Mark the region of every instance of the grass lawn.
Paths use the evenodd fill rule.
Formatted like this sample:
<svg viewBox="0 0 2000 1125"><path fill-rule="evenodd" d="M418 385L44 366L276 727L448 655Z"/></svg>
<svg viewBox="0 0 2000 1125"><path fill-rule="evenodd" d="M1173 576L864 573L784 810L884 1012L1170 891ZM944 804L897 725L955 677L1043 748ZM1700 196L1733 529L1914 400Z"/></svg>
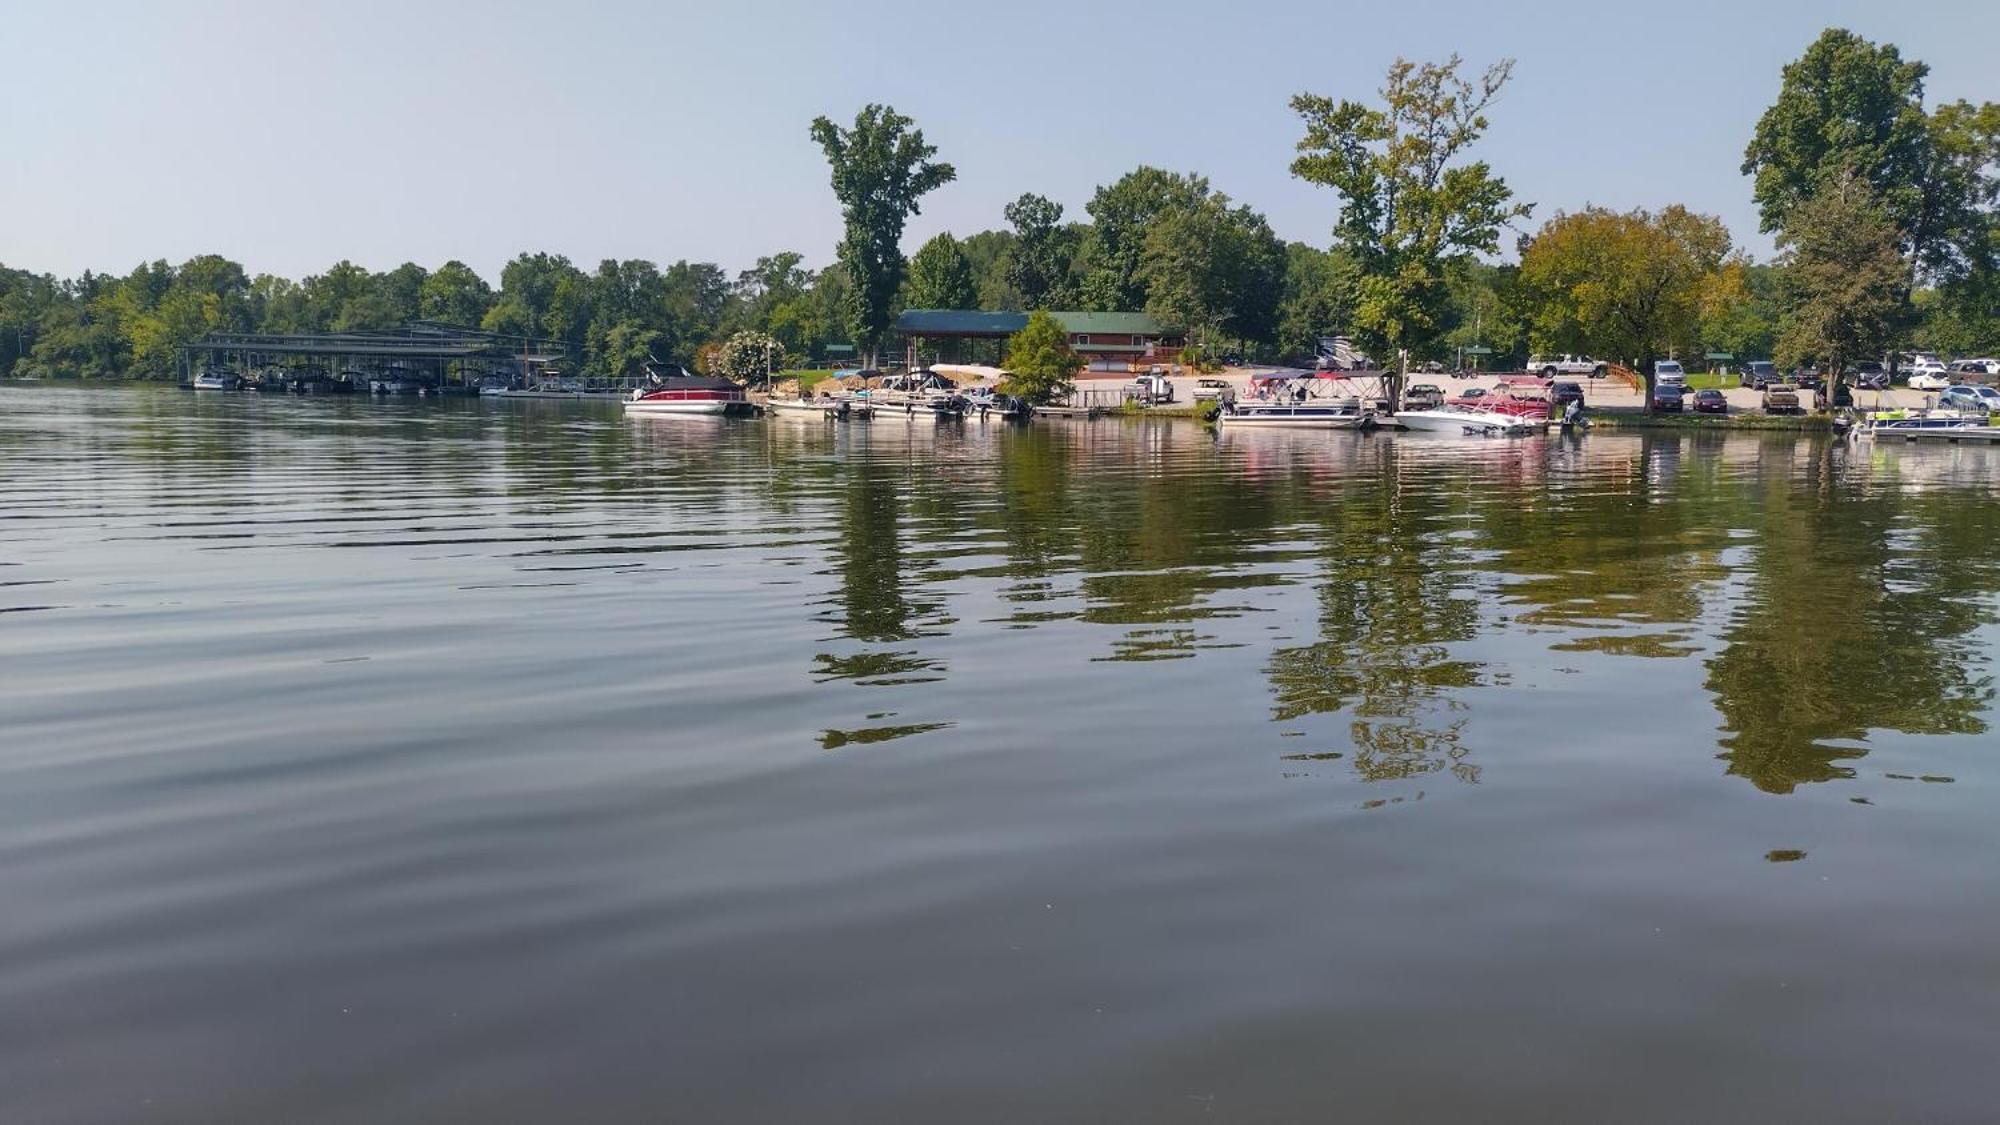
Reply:
<svg viewBox="0 0 2000 1125"><path fill-rule="evenodd" d="M778 371L772 378L773 383L797 378L802 389L808 389L834 374L832 370L821 369L794 369Z"/></svg>
<svg viewBox="0 0 2000 1125"><path fill-rule="evenodd" d="M1687 376L1688 385L1695 390L1708 389L1728 389L1739 385L1739 377L1734 374L1690 373Z"/></svg>

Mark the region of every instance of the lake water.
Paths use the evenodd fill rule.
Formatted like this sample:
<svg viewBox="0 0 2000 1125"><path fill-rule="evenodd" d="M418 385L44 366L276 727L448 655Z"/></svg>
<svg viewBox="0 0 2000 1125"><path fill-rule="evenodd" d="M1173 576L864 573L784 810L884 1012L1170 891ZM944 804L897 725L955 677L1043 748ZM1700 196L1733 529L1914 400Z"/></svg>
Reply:
<svg viewBox="0 0 2000 1125"><path fill-rule="evenodd" d="M2000 1033L2000 780L1993 682L2000 584L2000 451L1635 433L1513 442L1326 434L1210 435L1190 424L1039 422L1029 427L625 420L614 407L366 401L18 387L0 389L0 1121L1320 1121L1339 1118L1990 1120Z"/></svg>

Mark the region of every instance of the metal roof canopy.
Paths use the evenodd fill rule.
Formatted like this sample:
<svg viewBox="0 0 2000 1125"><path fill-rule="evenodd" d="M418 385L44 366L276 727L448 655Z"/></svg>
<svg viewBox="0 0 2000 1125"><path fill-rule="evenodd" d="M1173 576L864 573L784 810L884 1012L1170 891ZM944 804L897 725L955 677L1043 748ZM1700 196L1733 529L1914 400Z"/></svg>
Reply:
<svg viewBox="0 0 2000 1125"><path fill-rule="evenodd" d="M568 349L559 341L496 334L419 322L400 330L371 332L280 334L211 333L181 346L181 351L209 353L236 352L271 354L339 356L391 356L409 358L452 359L483 357L492 358L517 358L530 350L537 361L550 362L550 353L564 353Z"/></svg>

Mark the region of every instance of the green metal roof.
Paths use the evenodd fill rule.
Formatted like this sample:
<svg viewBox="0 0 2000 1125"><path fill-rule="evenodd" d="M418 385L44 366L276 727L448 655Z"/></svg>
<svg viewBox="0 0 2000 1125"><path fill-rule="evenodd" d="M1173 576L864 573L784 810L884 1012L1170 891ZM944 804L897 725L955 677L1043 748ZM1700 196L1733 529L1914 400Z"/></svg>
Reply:
<svg viewBox="0 0 2000 1125"><path fill-rule="evenodd" d="M895 330L907 335L941 337L964 336L1007 336L1017 332L1027 324L1027 313L962 310L910 309L903 312L895 323ZM1157 337L1169 334L1157 321L1141 312L1052 311L1051 315L1070 333Z"/></svg>
<svg viewBox="0 0 2000 1125"><path fill-rule="evenodd" d="M1141 312L1054 311L1050 313L1073 334L1093 334L1159 336L1168 333L1156 320Z"/></svg>
<svg viewBox="0 0 2000 1125"><path fill-rule="evenodd" d="M894 325L896 331L913 336L1010 336L1025 327L1028 318L1026 313L965 310L912 309L903 311Z"/></svg>

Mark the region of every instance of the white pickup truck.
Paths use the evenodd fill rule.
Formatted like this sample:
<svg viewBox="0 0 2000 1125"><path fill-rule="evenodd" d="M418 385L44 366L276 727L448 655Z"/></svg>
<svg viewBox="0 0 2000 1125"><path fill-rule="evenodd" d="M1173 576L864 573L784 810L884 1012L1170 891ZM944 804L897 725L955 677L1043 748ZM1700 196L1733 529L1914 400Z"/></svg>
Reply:
<svg viewBox="0 0 2000 1125"><path fill-rule="evenodd" d="M1536 357L1530 359L1527 370L1551 379L1561 376L1584 376L1599 379L1607 374L1607 364L1588 356L1563 354L1554 356Z"/></svg>

